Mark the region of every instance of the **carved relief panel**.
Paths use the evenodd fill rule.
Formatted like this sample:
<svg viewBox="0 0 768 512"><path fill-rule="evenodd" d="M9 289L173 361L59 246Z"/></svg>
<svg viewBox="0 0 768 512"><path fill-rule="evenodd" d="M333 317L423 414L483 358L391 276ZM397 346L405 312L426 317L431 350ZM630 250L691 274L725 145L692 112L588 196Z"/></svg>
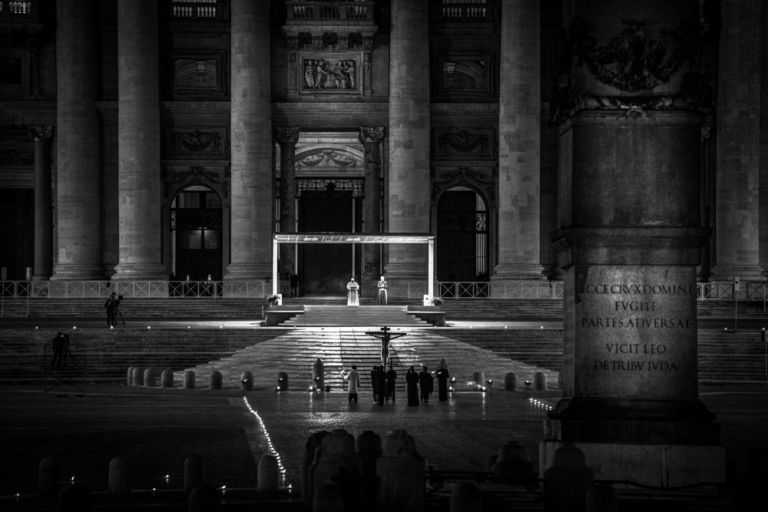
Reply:
<svg viewBox="0 0 768 512"><path fill-rule="evenodd" d="M471 97L478 98L492 98L494 93L493 86L493 70L494 66L493 57L491 53L477 54L455 53L436 54L433 72L434 79L433 86L435 97L447 100Z"/></svg>
<svg viewBox="0 0 768 512"><path fill-rule="evenodd" d="M164 156L168 159L223 159L228 157L229 142L226 127L199 127L190 128L166 127L164 134Z"/></svg>
<svg viewBox="0 0 768 512"><path fill-rule="evenodd" d="M495 160L495 146L496 138L494 129L485 127L469 127L465 128L451 127L435 127L432 131L432 154L435 159L448 159L455 160L459 159L486 160Z"/></svg>
<svg viewBox="0 0 768 512"><path fill-rule="evenodd" d="M227 94L226 77L227 65L223 51L192 51L188 52L176 52L171 59L170 67L171 87L171 94L174 99L224 98Z"/></svg>

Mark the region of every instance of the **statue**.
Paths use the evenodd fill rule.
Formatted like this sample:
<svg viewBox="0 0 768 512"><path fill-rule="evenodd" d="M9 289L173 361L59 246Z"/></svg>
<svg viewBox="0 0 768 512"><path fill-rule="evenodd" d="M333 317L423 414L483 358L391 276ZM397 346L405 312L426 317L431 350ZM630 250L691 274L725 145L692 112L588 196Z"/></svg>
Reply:
<svg viewBox="0 0 768 512"><path fill-rule="evenodd" d="M406 335L406 333L399 333L395 334L390 332L390 327L385 326L380 329L380 332L374 331L367 331L365 334L381 339L381 357L382 367L386 367L389 359L389 344L392 339L395 339Z"/></svg>

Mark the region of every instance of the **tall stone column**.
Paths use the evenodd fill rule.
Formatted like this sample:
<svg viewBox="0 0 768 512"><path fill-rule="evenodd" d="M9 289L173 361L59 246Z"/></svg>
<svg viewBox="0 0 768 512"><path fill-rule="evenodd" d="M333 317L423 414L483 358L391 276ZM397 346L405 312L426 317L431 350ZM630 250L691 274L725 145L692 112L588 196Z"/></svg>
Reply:
<svg viewBox="0 0 768 512"><path fill-rule="evenodd" d="M505 0L501 5L501 31L499 117L498 228L498 260L492 278L492 293L497 296L504 296L505 283L543 278L543 268L540 263L540 124L541 97L540 90L540 6L537 0Z"/></svg>
<svg viewBox="0 0 768 512"><path fill-rule="evenodd" d="M101 216L100 211L99 127L98 114L94 103L98 98L98 65L96 36L98 3L90 0L74 0L70 2L56 2L58 24L56 39L57 94L56 194L55 221L57 233L56 256L52 279L72 280L101 278L105 275L100 259Z"/></svg>
<svg viewBox="0 0 768 512"><path fill-rule="evenodd" d="M381 189L380 185L381 155L380 147L384 134L384 127L361 127L359 137L364 149L364 191L365 195L363 217L363 232L368 233L379 233L381 229L380 215L381 217L380 203ZM364 244L362 248L362 289L374 294L376 289L375 283L378 279L380 271L380 245Z"/></svg>
<svg viewBox="0 0 768 512"><path fill-rule="evenodd" d="M429 231L430 221L430 171L429 116L430 112L429 79L429 47L425 36L429 30L429 0L392 0L391 5L390 64L389 103L389 165L388 228L390 233L417 232L424 233ZM396 296L405 296L408 292L407 283L426 282L427 256L425 248L413 245L391 245L388 252L389 258L386 268L390 294Z"/></svg>
<svg viewBox="0 0 768 512"><path fill-rule="evenodd" d="M628 480L647 485L683 486L704 482L724 482L725 457L714 416L698 399L696 269L708 230L701 227L700 198L701 156L701 127L705 119L694 110L679 78L687 72L695 76L701 69L670 60L677 51L686 52L671 35L683 20L697 19L696 4L655 2L639 4L632 0L613 1L608 12L591 2L578 3L575 16L591 29L580 39L575 29L572 86L597 101L574 106L575 114L559 127L560 230L556 239L564 272L564 361L562 374L563 398L549 416L560 423L561 439L541 443L541 472L546 470L562 442L573 442L583 451L596 479ZM630 10L641 20L651 18L660 4L666 7L664 25L627 30L627 24L636 23L622 15ZM637 57L628 62L612 53L617 38L637 49ZM668 56L660 62L642 58L652 47ZM668 96L671 104L666 108L647 96ZM624 63L619 73L614 73L616 59Z"/></svg>
<svg viewBox="0 0 768 512"><path fill-rule="evenodd" d="M34 141L34 165L35 169L34 210L34 258L32 280L47 280L51 276L52 268L52 214L51 173L51 142L53 130L51 126L35 126L30 128L30 134Z"/></svg>
<svg viewBox="0 0 768 512"><path fill-rule="evenodd" d="M112 279L154 280L168 278L163 264L161 216L162 194L160 166L159 74L158 4L154 0L117 0L118 39L118 173L119 261Z"/></svg>
<svg viewBox="0 0 768 512"><path fill-rule="evenodd" d="M722 25L720 36L717 104L716 168L716 260L711 280L731 280L737 276L742 280L762 280L759 254L760 228L759 204L760 142L760 74L754 71L760 68L761 44L761 0L723 0L721 4Z"/></svg>
<svg viewBox="0 0 768 512"><path fill-rule="evenodd" d="M271 275L271 238L273 217L272 178L271 75L270 13L267 3L245 0L233 0L231 4L231 259L224 279L243 280L269 279Z"/></svg>
<svg viewBox="0 0 768 512"><path fill-rule="evenodd" d="M295 152L296 144L299 138L299 129L295 127L276 127L275 136L280 146L280 232L284 233L296 231L296 212L295 208L296 198L295 167ZM281 273L293 273L295 260L294 256L295 246L290 246L286 244L281 244L280 251Z"/></svg>

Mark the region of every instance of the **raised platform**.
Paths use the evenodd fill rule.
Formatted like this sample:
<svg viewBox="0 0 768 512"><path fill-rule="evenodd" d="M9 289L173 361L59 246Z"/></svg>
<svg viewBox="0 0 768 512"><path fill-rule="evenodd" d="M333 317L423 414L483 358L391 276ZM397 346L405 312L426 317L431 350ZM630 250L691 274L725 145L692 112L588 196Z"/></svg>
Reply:
<svg viewBox="0 0 768 512"><path fill-rule="evenodd" d="M444 311L434 307L395 305L348 306L344 305L319 305L288 304L279 306L272 306L265 311L265 326L323 327L369 327L388 326L392 327L411 326L424 326L428 325L441 326L445 325L446 316Z"/></svg>

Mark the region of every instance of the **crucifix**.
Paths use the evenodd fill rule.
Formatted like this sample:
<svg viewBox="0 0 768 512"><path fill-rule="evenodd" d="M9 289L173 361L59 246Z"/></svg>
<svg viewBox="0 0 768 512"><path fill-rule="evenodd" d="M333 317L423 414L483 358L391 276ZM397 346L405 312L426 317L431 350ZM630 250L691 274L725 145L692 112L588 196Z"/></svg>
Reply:
<svg viewBox="0 0 768 512"><path fill-rule="evenodd" d="M389 344L392 339L395 339L406 335L406 333L390 333L391 329L385 325L378 331L367 331L365 334L381 339L381 358L382 366L386 367L389 357Z"/></svg>

